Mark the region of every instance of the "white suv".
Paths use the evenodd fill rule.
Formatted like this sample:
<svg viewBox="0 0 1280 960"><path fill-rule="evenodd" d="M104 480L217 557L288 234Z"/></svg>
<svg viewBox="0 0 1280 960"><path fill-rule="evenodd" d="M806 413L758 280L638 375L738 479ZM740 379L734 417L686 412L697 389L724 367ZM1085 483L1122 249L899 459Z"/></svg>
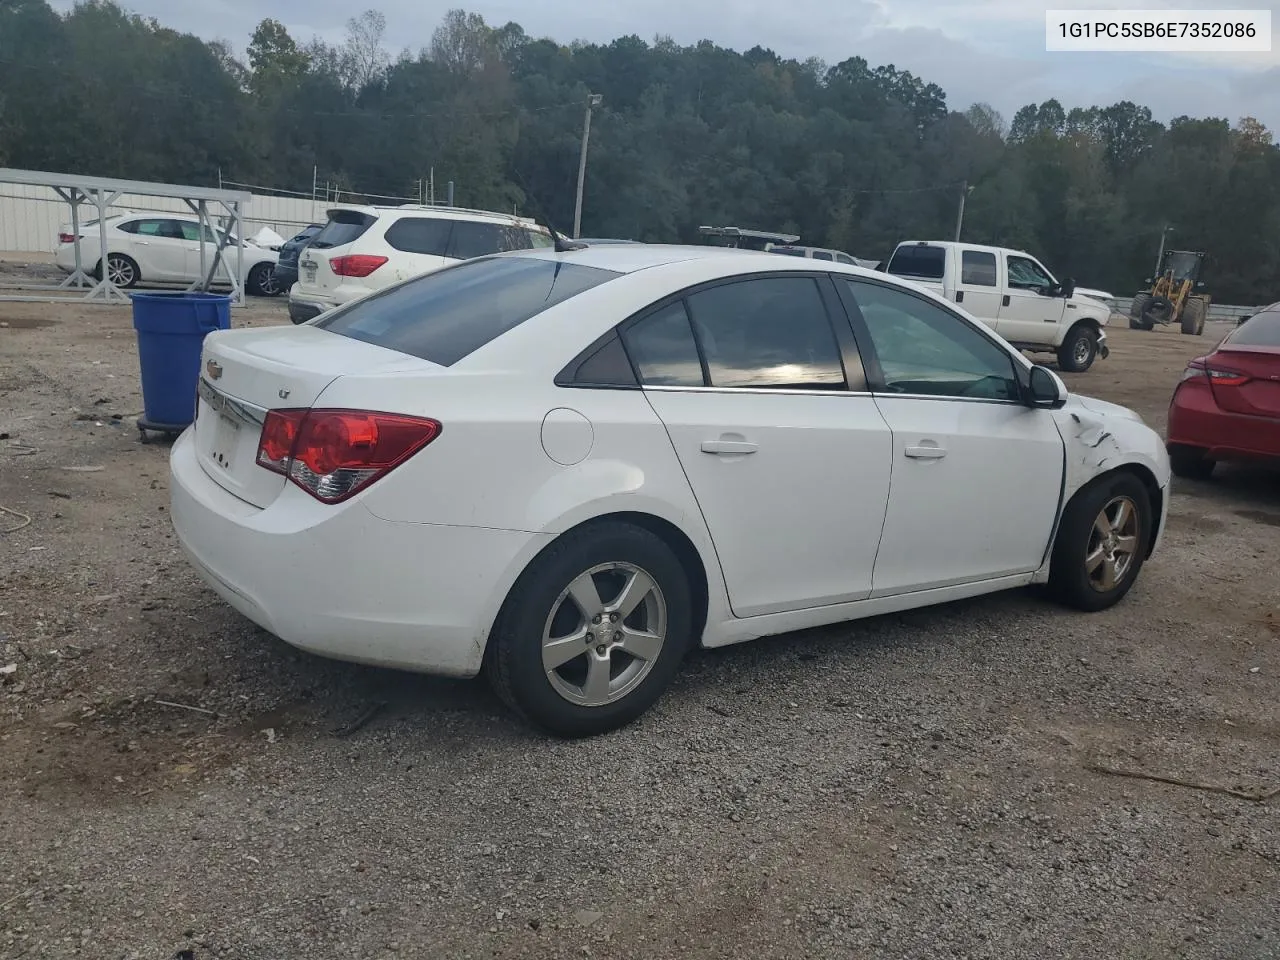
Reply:
<svg viewBox="0 0 1280 960"><path fill-rule="evenodd" d="M459 208L406 205L393 207L346 206L329 210L327 223L304 250L298 261L298 279L289 294L289 311L292 322L301 324L325 311L408 278L434 271L454 262L507 251L555 245L549 231L527 218Z"/></svg>

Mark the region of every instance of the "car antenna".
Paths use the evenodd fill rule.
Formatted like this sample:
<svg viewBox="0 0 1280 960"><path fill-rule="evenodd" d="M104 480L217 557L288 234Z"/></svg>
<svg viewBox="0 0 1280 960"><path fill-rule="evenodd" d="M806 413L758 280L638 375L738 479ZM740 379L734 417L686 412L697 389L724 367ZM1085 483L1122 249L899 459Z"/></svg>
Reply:
<svg viewBox="0 0 1280 960"><path fill-rule="evenodd" d="M535 209L535 223L539 218L543 221L542 225L548 229L552 236L555 252L560 253L583 249L587 249L588 245L568 238L556 230L545 210L532 193L517 169L513 167L513 171L523 190L527 199Z"/></svg>

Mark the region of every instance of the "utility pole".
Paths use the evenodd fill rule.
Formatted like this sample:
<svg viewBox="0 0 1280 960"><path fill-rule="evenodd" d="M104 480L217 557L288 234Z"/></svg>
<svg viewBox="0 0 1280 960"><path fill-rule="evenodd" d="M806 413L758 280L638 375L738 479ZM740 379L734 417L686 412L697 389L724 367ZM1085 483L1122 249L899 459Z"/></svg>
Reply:
<svg viewBox="0 0 1280 960"><path fill-rule="evenodd" d="M599 105L602 100L602 95L590 93L587 99L581 148L576 197L573 236L576 240L580 235L580 228L588 144L592 112L593 108Z"/></svg>
<svg viewBox="0 0 1280 960"><path fill-rule="evenodd" d="M1155 268L1153 276L1158 278L1160 276L1167 233L1172 232L1173 228L1167 223L1162 230L1160 245Z"/></svg>
<svg viewBox="0 0 1280 960"><path fill-rule="evenodd" d="M967 195L974 189L968 185L968 180L962 181L955 235L955 241L960 242L964 214Z"/></svg>

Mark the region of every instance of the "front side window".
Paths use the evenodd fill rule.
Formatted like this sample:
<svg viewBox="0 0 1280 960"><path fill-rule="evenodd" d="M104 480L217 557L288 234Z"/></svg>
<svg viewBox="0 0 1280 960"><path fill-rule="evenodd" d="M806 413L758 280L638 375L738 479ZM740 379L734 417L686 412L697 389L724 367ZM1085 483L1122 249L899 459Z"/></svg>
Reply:
<svg viewBox="0 0 1280 960"><path fill-rule="evenodd" d="M856 302L879 362L881 383L872 388L890 393L946 397L1018 401L1019 391L1012 357L972 326L945 309L912 294L865 281L842 279Z"/></svg>
<svg viewBox="0 0 1280 960"><path fill-rule="evenodd" d="M844 390L846 380L839 349L817 282L809 277L762 277L726 283L693 293L686 301L707 367L710 385L723 387L829 390Z"/></svg>
<svg viewBox="0 0 1280 960"><path fill-rule="evenodd" d="M204 243L217 244L220 240L220 236L216 236L209 228L196 222L179 221L183 240L198 242L203 238Z"/></svg>
<svg viewBox="0 0 1280 960"><path fill-rule="evenodd" d="M1053 282L1037 263L1027 258L1013 255L1008 255L1006 259L1009 277L1009 287L1014 288L1037 290L1050 287Z"/></svg>
<svg viewBox="0 0 1280 960"><path fill-rule="evenodd" d="M995 253L967 250L962 253L962 284L980 286L997 286L997 263Z"/></svg>
<svg viewBox="0 0 1280 960"><path fill-rule="evenodd" d="M833 257L831 253L826 251L814 250L812 259L827 261L833 261Z"/></svg>

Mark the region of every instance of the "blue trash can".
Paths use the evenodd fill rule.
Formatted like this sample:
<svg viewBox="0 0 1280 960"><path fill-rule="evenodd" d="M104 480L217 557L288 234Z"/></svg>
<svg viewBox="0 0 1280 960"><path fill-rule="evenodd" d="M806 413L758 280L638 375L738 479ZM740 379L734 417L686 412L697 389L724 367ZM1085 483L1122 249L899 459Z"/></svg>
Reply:
<svg viewBox="0 0 1280 960"><path fill-rule="evenodd" d="M134 327L137 335L144 413L137 425L145 443L148 430L170 434L178 434L194 421L201 351L204 337L215 330L230 328L230 296L195 292L176 293L139 293L131 295Z"/></svg>

